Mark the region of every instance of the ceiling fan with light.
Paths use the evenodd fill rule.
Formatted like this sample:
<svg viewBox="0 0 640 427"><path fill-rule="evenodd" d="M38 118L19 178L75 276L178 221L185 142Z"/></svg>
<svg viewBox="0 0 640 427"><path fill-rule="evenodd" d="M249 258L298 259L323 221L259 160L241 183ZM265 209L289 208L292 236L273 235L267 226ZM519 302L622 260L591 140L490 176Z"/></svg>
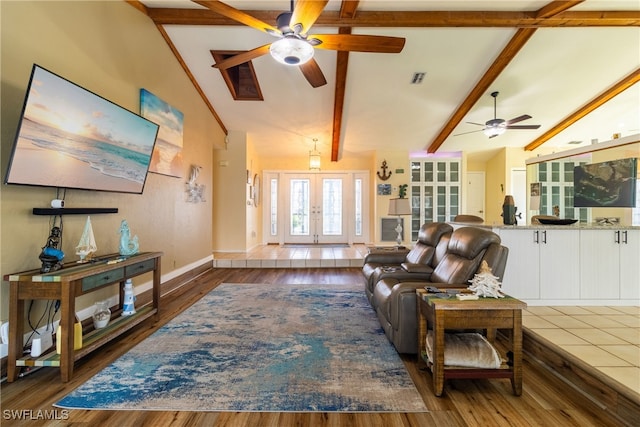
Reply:
<svg viewBox="0 0 640 427"><path fill-rule="evenodd" d="M532 118L530 115L522 115L507 121L503 119L497 118L497 97L499 92L495 91L490 94L494 99L494 118L483 124L472 122L467 122L467 123L484 127L483 129L457 134L455 136L482 131L488 138L493 138L502 134L507 130L518 129L538 129L542 125L513 125L516 123Z"/></svg>
<svg viewBox="0 0 640 427"><path fill-rule="evenodd" d="M329 0L299 0L295 3L291 0L291 12L286 12L279 15L276 20L277 28L219 1L213 0L206 1L194 0L194 2L208 8L214 12L263 32L267 33L278 38L279 40L233 56L218 62L212 66L221 69L227 69L245 63L268 53L279 62L286 65L299 66L307 81L315 88L326 84L326 80L319 66L313 57L315 48L343 51L387 53L400 53L405 45L405 38L382 36L343 34L307 34L322 12Z"/></svg>

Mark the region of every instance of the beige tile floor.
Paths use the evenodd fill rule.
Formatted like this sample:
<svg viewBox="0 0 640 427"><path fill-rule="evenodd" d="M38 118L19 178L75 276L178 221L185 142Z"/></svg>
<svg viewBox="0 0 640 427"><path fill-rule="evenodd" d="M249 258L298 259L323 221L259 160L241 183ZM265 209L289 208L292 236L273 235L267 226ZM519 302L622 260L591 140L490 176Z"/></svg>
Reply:
<svg viewBox="0 0 640 427"><path fill-rule="evenodd" d="M564 350L584 361L634 391L640 394L640 306L530 306L523 313L523 326L552 342Z"/></svg>
<svg viewBox="0 0 640 427"><path fill-rule="evenodd" d="M523 326L542 336L568 352L590 364L640 395L640 306L597 306L530 306L523 313ZM278 245L263 245L248 252L234 253L214 252L214 268L290 268L361 267L368 250L366 245L354 245L347 247L289 247Z"/></svg>

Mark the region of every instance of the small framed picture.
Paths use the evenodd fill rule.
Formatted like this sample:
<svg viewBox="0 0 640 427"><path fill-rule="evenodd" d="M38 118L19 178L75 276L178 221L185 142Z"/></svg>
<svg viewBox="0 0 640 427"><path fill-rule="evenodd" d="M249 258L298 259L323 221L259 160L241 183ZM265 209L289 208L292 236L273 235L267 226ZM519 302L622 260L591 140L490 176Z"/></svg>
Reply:
<svg viewBox="0 0 640 427"><path fill-rule="evenodd" d="M377 194L380 195L391 195L392 189L392 188L391 184L378 184L377 190Z"/></svg>

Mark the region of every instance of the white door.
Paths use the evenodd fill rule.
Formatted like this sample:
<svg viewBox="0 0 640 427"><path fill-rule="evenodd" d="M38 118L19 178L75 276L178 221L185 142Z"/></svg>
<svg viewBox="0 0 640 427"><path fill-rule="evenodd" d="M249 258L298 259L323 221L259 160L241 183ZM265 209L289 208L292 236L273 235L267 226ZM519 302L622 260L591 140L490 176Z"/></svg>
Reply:
<svg viewBox="0 0 640 427"><path fill-rule="evenodd" d="M301 173L299 174L287 174L285 178L286 198L286 210L285 243L313 244L334 243L348 243L346 194L348 194L346 174L316 173Z"/></svg>
<svg viewBox="0 0 640 427"><path fill-rule="evenodd" d="M460 213L475 215L481 217L486 220L484 209L485 207L485 172L467 172L467 192L466 203L467 203L465 211Z"/></svg>

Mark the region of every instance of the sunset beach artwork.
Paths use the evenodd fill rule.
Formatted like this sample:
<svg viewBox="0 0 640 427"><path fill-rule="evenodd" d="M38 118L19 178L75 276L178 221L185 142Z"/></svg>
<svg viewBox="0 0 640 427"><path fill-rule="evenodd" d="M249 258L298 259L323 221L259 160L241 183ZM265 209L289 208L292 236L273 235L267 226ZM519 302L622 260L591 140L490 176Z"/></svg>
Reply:
<svg viewBox="0 0 640 427"><path fill-rule="evenodd" d="M184 118L183 113L145 89L140 89L141 109L141 115L146 118L156 123L160 126L156 145L152 157L150 168L150 172L182 178L183 174L182 147L183 149L183 124Z"/></svg>
<svg viewBox="0 0 640 427"><path fill-rule="evenodd" d="M95 94L41 67L34 65L22 115L18 130L6 179L6 183L77 189L84 189L142 194L158 129L158 125Z"/></svg>

